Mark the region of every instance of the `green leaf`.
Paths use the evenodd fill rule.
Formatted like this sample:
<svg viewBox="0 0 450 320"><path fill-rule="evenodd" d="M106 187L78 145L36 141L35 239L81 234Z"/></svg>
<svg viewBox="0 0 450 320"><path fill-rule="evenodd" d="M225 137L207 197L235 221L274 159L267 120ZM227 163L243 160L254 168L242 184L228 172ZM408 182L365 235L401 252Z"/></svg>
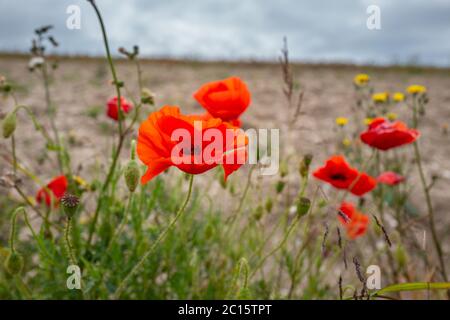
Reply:
<svg viewBox="0 0 450 320"><path fill-rule="evenodd" d="M386 293L395 292L407 291L428 290L435 290L450 289L450 282L433 283L421 282L413 282L415 283L410 283L396 284L388 286L375 292L375 295L381 295Z"/></svg>

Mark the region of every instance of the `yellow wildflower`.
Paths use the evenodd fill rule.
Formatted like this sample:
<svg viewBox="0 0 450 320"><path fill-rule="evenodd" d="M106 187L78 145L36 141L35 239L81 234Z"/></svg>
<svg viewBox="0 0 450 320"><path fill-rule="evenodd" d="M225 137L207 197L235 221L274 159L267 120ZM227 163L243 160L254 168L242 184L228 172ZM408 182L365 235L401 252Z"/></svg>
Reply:
<svg viewBox="0 0 450 320"><path fill-rule="evenodd" d="M347 138L344 138L342 142L343 146L348 147L351 145L351 140Z"/></svg>
<svg viewBox="0 0 450 320"><path fill-rule="evenodd" d="M84 179L79 176L74 175L73 178L73 179L78 186L82 187L87 189L88 185L88 184Z"/></svg>
<svg viewBox="0 0 450 320"><path fill-rule="evenodd" d="M392 121L396 120L398 117L398 115L397 114L393 112L390 112L386 115L389 120Z"/></svg>
<svg viewBox="0 0 450 320"><path fill-rule="evenodd" d="M411 85L407 88L407 92L411 94L416 94L425 93L427 90L428 89L424 86L420 85Z"/></svg>
<svg viewBox="0 0 450 320"><path fill-rule="evenodd" d="M379 92L381 93L376 93L372 95L372 100L377 103L383 103L387 102L389 98L389 94L386 92Z"/></svg>
<svg viewBox="0 0 450 320"><path fill-rule="evenodd" d="M393 94L393 100L396 102L400 102L404 101L405 98L403 93L399 92L397 92Z"/></svg>
<svg viewBox="0 0 450 320"><path fill-rule="evenodd" d="M343 117L339 117L335 119L335 121L337 125L342 127L348 124L348 118Z"/></svg>
<svg viewBox="0 0 450 320"><path fill-rule="evenodd" d="M364 86L368 84L370 80L370 77L366 74L357 74L354 78L354 84L358 86Z"/></svg>
<svg viewBox="0 0 450 320"><path fill-rule="evenodd" d="M364 119L364 124L368 126L372 123L373 119L374 118L368 118L370 117Z"/></svg>

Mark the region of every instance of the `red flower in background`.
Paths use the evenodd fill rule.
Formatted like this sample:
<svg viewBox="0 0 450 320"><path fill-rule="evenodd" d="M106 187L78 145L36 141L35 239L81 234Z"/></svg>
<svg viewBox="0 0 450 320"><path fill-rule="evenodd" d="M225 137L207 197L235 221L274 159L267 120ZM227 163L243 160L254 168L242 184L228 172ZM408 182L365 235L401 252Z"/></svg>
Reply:
<svg viewBox="0 0 450 320"><path fill-rule="evenodd" d="M356 209L351 203L347 202L343 202L339 210L339 214L338 218L345 227L347 231L347 234L350 239L355 239L360 236L364 235L367 230L369 222L369 219L367 215L365 215L358 211Z"/></svg>
<svg viewBox="0 0 450 320"><path fill-rule="evenodd" d="M116 121L118 121L118 115L119 117L118 110L118 101L117 97L115 97L108 100L107 105L107 116ZM128 102L125 98L121 96L121 106L123 113L127 113L131 111L133 107L131 103Z"/></svg>
<svg viewBox="0 0 450 320"><path fill-rule="evenodd" d="M403 122L399 121L391 122L383 118L375 118L370 124L367 130L360 135L361 141L374 148L385 151L386 150L397 147L414 142L420 135L420 131L413 129L409 129Z"/></svg>
<svg viewBox="0 0 450 320"><path fill-rule="evenodd" d="M321 180L329 183L336 188L341 189L350 189L349 191L357 196L361 196L370 191L376 186L376 180L372 177L351 167L345 160L344 156L334 156L327 160L325 166L319 168L313 172L313 176Z"/></svg>
<svg viewBox="0 0 450 320"><path fill-rule="evenodd" d="M225 174L225 178L240 167L246 160L247 155L246 150L247 139L237 128L233 127L219 119L214 118L203 121L202 116L182 115L178 107L172 106L165 106L158 111L151 113L147 120L142 123L139 129L137 148L137 153L142 162L147 165L147 172L141 177L141 183L146 183L169 167L174 166L187 173L194 174L200 174L222 164ZM191 142L188 146L180 148L180 141L171 140L176 129L182 129L189 134ZM210 129L215 129L215 132L221 135L223 141L216 144L215 140L205 142L204 134ZM228 140L227 135L230 131L234 135ZM201 136L200 141L196 142L195 136ZM196 126L201 123L201 130ZM206 154L208 149L213 152Z"/></svg>
<svg viewBox="0 0 450 320"><path fill-rule="evenodd" d="M245 83L240 79L236 77L232 77L219 81L217 81L204 84L194 95L194 97L202 107L206 109L209 114L216 118L219 118L227 122L238 120L241 114L246 110L249 105L251 100L250 93Z"/></svg>
<svg viewBox="0 0 450 320"><path fill-rule="evenodd" d="M377 177L377 181L380 183L393 186L394 185L396 185L404 181L405 179L406 178L396 173L391 171L388 171L381 174Z"/></svg>
<svg viewBox="0 0 450 320"><path fill-rule="evenodd" d="M40 203L45 202L47 206L51 206L53 200L54 206L58 205L59 201L66 191L68 186L68 182L65 176L62 175L55 178L47 184L46 188L42 188L37 192L36 197L37 202ZM52 195L48 192L51 191Z"/></svg>

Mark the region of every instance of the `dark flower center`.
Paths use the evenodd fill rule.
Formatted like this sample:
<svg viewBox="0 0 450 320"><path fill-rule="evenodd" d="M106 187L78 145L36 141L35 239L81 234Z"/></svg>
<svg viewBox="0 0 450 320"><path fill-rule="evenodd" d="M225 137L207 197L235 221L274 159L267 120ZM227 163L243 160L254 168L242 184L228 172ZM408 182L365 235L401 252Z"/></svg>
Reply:
<svg viewBox="0 0 450 320"><path fill-rule="evenodd" d="M344 174L340 173L335 174L331 175L331 179L334 180L344 181L348 179L347 178Z"/></svg>

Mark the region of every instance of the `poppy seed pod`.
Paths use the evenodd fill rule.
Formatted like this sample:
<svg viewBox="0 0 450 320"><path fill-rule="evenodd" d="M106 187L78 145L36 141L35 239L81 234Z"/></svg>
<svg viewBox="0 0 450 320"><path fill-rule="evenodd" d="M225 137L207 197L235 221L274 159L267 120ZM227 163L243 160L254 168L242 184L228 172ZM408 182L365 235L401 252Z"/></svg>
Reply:
<svg viewBox="0 0 450 320"><path fill-rule="evenodd" d="M15 251L11 251L7 257L5 261L4 266L7 272L11 275L16 275L20 273L22 271L24 263L22 255Z"/></svg>
<svg viewBox="0 0 450 320"><path fill-rule="evenodd" d="M3 137L6 139L10 137L14 132L16 128L17 121L16 112L14 111L12 111L4 118L2 127L3 131Z"/></svg>
<svg viewBox="0 0 450 320"><path fill-rule="evenodd" d="M297 214L301 217L307 214L311 206L311 202L309 198L304 197L300 197L297 202Z"/></svg>
<svg viewBox="0 0 450 320"><path fill-rule="evenodd" d="M79 204L79 199L77 196L67 193L66 193L62 196L61 200L62 206L64 211L68 218L72 218L76 212L77 209Z"/></svg>

